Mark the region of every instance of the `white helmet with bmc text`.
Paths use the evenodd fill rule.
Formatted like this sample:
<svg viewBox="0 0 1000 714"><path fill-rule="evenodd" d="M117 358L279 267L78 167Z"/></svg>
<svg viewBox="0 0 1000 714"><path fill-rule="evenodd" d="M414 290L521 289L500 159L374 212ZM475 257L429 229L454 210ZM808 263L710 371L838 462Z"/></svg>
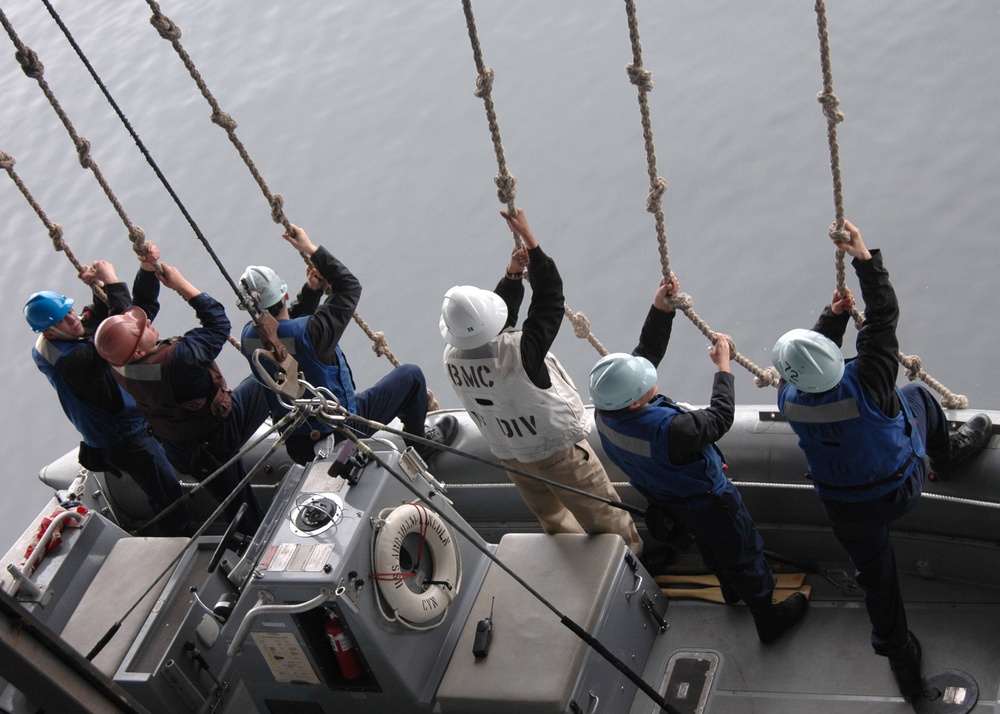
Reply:
<svg viewBox="0 0 1000 714"><path fill-rule="evenodd" d="M282 302L287 293L287 285L277 274L274 270L266 266L248 266L241 277L241 282L250 295L257 300L260 308L268 309Z"/></svg>
<svg viewBox="0 0 1000 714"><path fill-rule="evenodd" d="M448 344L460 349L472 349L486 344L502 330L507 320L508 312L506 304L500 296L493 292L472 286L463 285L453 287L447 291L443 302L439 328L442 336Z"/></svg>
<svg viewBox="0 0 1000 714"><path fill-rule="evenodd" d="M797 328L787 332L778 339L773 348L771 357L773 365L783 379L801 391L811 393L820 393L833 388L840 382L844 371L844 359L840 348L830 339L816 331Z"/></svg>
<svg viewBox="0 0 1000 714"><path fill-rule="evenodd" d="M655 366L647 359L643 357L624 353L611 353L599 359L590 372L589 386L592 402L598 409L610 411L626 408L637 401L657 383L657 374Z"/></svg>

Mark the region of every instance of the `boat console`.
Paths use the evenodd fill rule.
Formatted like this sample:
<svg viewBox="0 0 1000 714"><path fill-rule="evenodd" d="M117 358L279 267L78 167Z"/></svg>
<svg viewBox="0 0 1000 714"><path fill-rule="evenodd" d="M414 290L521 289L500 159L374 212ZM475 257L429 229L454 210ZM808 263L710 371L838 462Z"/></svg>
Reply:
<svg viewBox="0 0 1000 714"><path fill-rule="evenodd" d="M421 465L387 447L363 458L342 449L328 459L292 469L283 482L265 522L251 542L243 544L236 525L223 537L204 538L184 551L174 539L159 539L154 553L138 539L123 538L92 584L63 634L82 652L173 559L177 561L119 633L94 660L127 692L152 711L321 714L345 710L369 712L559 712L627 710L636 694L637 686L565 624L574 622L640 677L661 627L665 596L617 536L509 534L498 544L485 543L461 518ZM414 490L426 497L433 508L418 504Z"/></svg>

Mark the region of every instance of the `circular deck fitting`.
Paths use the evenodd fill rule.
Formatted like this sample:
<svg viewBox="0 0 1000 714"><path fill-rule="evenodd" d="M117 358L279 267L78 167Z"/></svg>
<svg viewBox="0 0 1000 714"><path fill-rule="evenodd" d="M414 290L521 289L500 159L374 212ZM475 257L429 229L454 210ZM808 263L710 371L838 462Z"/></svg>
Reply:
<svg viewBox="0 0 1000 714"><path fill-rule="evenodd" d="M919 714L965 714L973 709L977 703L979 692L975 680L967 673L955 670L947 670L928 675L923 679L924 693L914 704L914 710Z"/></svg>
<svg viewBox="0 0 1000 714"><path fill-rule="evenodd" d="M289 513L290 527L295 534L304 537L315 536L327 530L340 521L343 509L343 500L335 494L313 494L304 499L298 499L296 504Z"/></svg>

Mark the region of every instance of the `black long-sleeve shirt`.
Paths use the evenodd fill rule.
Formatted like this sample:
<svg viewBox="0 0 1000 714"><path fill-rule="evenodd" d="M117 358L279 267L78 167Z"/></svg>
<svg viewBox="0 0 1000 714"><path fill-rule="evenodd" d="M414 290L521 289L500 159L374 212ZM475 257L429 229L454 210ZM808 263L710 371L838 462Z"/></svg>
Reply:
<svg viewBox="0 0 1000 714"><path fill-rule="evenodd" d="M306 329L317 358L328 365L338 364L336 348L353 316L360 299L362 287L357 278L335 257L321 245L311 258L313 264L321 275L330 285L331 293L324 303L319 303L321 292L304 285L289 313L294 317L310 315Z"/></svg>
<svg viewBox="0 0 1000 714"><path fill-rule="evenodd" d="M858 278L865 309L865 320L857 335L856 344L857 353L856 362L858 375L867 394L885 415L891 418L899 414L900 406L895 389L899 366L897 328L899 317L898 300L883 264L881 252L877 249L871 251L872 258L867 261L852 260ZM827 305L812 328L841 346L850 316L846 311L836 316Z"/></svg>
<svg viewBox="0 0 1000 714"><path fill-rule="evenodd" d="M541 389L548 389L552 384L545 361L545 356L550 350L564 318L564 305L563 282L554 261L539 246L528 251L530 262L530 276L532 296L522 329L521 346L521 358L525 371L534 385ZM523 280L503 277L494 290L507 304L508 314L505 329L516 326L524 292Z"/></svg>
<svg viewBox="0 0 1000 714"><path fill-rule="evenodd" d="M733 375L728 372L715 372L710 403L705 409L687 411L676 416L670 423L667 441L669 459L676 465L689 464L701 458L701 449L717 441L731 428L735 413L735 388ZM665 312L651 305L641 331L639 342L631 354L644 357L656 366L661 362L670 339L675 311Z"/></svg>
<svg viewBox="0 0 1000 714"><path fill-rule="evenodd" d="M103 289L108 299L107 303L96 301L81 310L80 317L84 330L84 337L80 340L86 343L84 347L70 352L60 363L62 376L73 392L81 400L114 414L120 411L124 405L119 387L111 375L106 361L98 354L93 342L93 337L100 323L109 316L120 314L133 303L133 293L137 304L141 300L151 320L159 310L157 298L160 284L154 273L140 269L135 278L131 295L124 281L105 285Z"/></svg>

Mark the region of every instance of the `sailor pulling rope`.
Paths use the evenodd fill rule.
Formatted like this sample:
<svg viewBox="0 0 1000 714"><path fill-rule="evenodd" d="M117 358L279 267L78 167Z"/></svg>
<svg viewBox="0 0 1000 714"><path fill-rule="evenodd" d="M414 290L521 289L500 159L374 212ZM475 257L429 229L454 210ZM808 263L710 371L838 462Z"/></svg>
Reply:
<svg viewBox="0 0 1000 714"><path fill-rule="evenodd" d="M827 120L827 130L834 197L835 219L829 230L829 237L841 243L849 242L850 237L845 227L845 215L843 189L839 157L839 145L837 139L837 125L846 118L839 108L840 101L833 90L833 78L831 65L829 35L824 0L816 0L815 6L820 47L821 68L823 79L823 89L817 96ZM919 356L906 355L897 350L897 359L905 369L907 377L911 382L919 378L942 396L941 402L945 408L964 409L968 407L968 398L964 395L954 394L936 379L923 370ZM841 297L846 296L845 264L844 251L840 248L836 252L836 289ZM857 307L851 306L851 314L858 329L864 322L864 316Z"/></svg>
<svg viewBox="0 0 1000 714"><path fill-rule="evenodd" d="M485 65L474 16L470 0L463 0L463 7L477 71L475 96L483 99L492 141L498 164L498 172L494 179L497 186L498 199L507 206L507 213L512 217L517 217L517 209L514 203L516 178L508 171L498 123L492 96L494 70ZM575 312L564 304L564 312L574 329L574 333L578 338L585 339L602 355L609 353L591 330L589 319L581 312ZM516 232L512 232L516 247L520 248L523 244Z"/></svg>
<svg viewBox="0 0 1000 714"><path fill-rule="evenodd" d="M152 12L150 21L161 37L171 44L212 110L211 121L225 130L230 140L260 188L270 207L272 220L284 227L286 233L293 233L293 225L284 212L282 195L272 192L236 132L237 124L230 114L223 111L193 61L180 42L181 29L162 12L156 0L146 0ZM374 331L355 310L353 318L373 343L372 351L381 356L385 356L396 368L400 367L401 363L388 348L384 333ZM428 388L428 406L431 411L441 409L432 392ZM307 265L311 265L309 258L303 254L303 259ZM271 346L277 353L278 343ZM286 374L293 375L288 369L283 369Z"/></svg>

